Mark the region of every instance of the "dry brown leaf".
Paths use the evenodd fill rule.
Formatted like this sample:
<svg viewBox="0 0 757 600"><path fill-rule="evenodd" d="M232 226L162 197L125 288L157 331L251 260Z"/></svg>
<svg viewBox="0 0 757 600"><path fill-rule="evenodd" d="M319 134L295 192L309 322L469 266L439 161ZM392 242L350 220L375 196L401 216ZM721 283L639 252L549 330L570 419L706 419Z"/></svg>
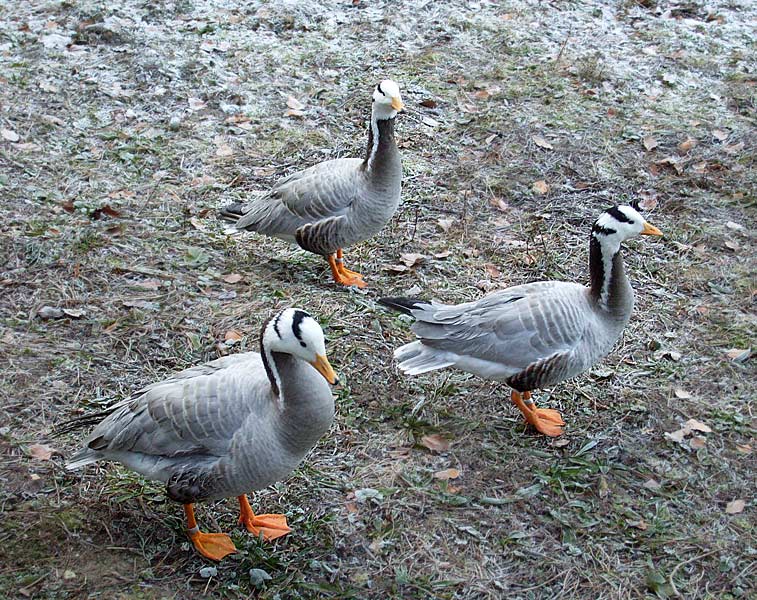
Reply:
<svg viewBox="0 0 757 600"><path fill-rule="evenodd" d="M745 454L749 454L752 452L752 448L750 444L736 444L736 449L741 453Z"/></svg>
<svg viewBox="0 0 757 600"><path fill-rule="evenodd" d="M147 280L136 282L134 286L142 289L149 290L153 291L159 289L162 285L161 280L155 279L147 279Z"/></svg>
<svg viewBox="0 0 757 600"><path fill-rule="evenodd" d="M687 428L682 428L678 430L673 432L665 432L664 437L670 440L678 443L682 443L684 439L687 434L691 433L691 430Z"/></svg>
<svg viewBox="0 0 757 600"><path fill-rule="evenodd" d="M745 147L744 142L740 142L735 144L726 146L723 149L727 154L731 155L735 155L741 152Z"/></svg>
<svg viewBox="0 0 757 600"><path fill-rule="evenodd" d="M695 450L696 450L706 447L706 438L699 436L693 436L689 442L690 447Z"/></svg>
<svg viewBox="0 0 757 600"><path fill-rule="evenodd" d="M294 97L295 96L290 95L287 99L286 105L291 109L298 111L302 111L306 106Z"/></svg>
<svg viewBox="0 0 757 600"><path fill-rule="evenodd" d="M675 389L674 394L676 398L683 399L688 399L692 398L692 394L689 392L679 388Z"/></svg>
<svg viewBox="0 0 757 600"><path fill-rule="evenodd" d="M447 250L440 252L433 255L435 259L445 259L451 255L451 251Z"/></svg>
<svg viewBox="0 0 757 600"><path fill-rule="evenodd" d="M436 108L438 103L434 100L430 98L425 98L420 101L419 104L424 107L429 108Z"/></svg>
<svg viewBox="0 0 757 600"><path fill-rule="evenodd" d="M650 211L654 209L657 205L658 201L658 196L656 192L650 191L648 192L642 192L639 194L640 198L639 203L640 208L646 211Z"/></svg>
<svg viewBox="0 0 757 600"><path fill-rule="evenodd" d="M660 489L662 487L660 483L656 480L652 478L651 478L645 482L642 487L651 491L656 491Z"/></svg>
<svg viewBox="0 0 757 600"><path fill-rule="evenodd" d="M29 453L31 457L40 460L50 460L53 454L57 452L55 449L49 446L41 444L33 444L29 446Z"/></svg>
<svg viewBox="0 0 757 600"><path fill-rule="evenodd" d="M567 446L570 444L570 440L566 437L558 437L560 438L553 439L550 445L554 447L559 448Z"/></svg>
<svg viewBox="0 0 757 600"><path fill-rule="evenodd" d="M446 452L450 447L450 442L439 434L429 434L431 435L426 435L421 438L421 445L434 452Z"/></svg>
<svg viewBox="0 0 757 600"><path fill-rule="evenodd" d="M682 142L678 145L678 149L682 154L688 153L691 149L697 145L697 140L688 136L687 139Z"/></svg>
<svg viewBox="0 0 757 600"><path fill-rule="evenodd" d="M11 142L18 142L20 139L20 137L15 131L7 129L2 129L0 132L0 136L5 140Z"/></svg>
<svg viewBox="0 0 757 600"><path fill-rule="evenodd" d="M641 519L637 521L628 521L628 526L633 527L643 531L647 530L648 526L648 524L643 520L645 519Z"/></svg>
<svg viewBox="0 0 757 600"><path fill-rule="evenodd" d="M220 144L216 150L215 155L218 157L229 157L233 155L233 150L231 146L227 144Z"/></svg>
<svg viewBox="0 0 757 600"><path fill-rule="evenodd" d="M453 468L447 468L449 469L442 470L434 473L433 477L440 480L446 481L452 479L457 479L460 475L460 470Z"/></svg>
<svg viewBox="0 0 757 600"><path fill-rule="evenodd" d="M191 97L188 99L188 103L190 110L194 111L198 111L203 109L206 107L206 103L202 100L198 98Z"/></svg>
<svg viewBox="0 0 757 600"><path fill-rule="evenodd" d="M550 190L549 185L543 180L539 180L534 182L532 186L532 190L537 193L543 195L547 194Z"/></svg>
<svg viewBox="0 0 757 600"><path fill-rule="evenodd" d="M725 354L727 358L733 361L740 362L748 358L751 353L751 349L745 349L733 348L726 351Z"/></svg>
<svg viewBox="0 0 757 600"><path fill-rule="evenodd" d="M408 267L413 267L419 264L424 261L428 257L424 255L416 253L408 253L400 255L401 262Z"/></svg>
<svg viewBox="0 0 757 600"><path fill-rule="evenodd" d="M86 311L83 309L79 309L63 308L62 311L67 316L78 319L85 315Z"/></svg>
<svg viewBox="0 0 757 600"><path fill-rule="evenodd" d="M692 418L688 420L684 423L683 427L693 431L697 431L705 433L711 433L712 429L704 423L698 420Z"/></svg>
<svg viewBox="0 0 757 600"><path fill-rule="evenodd" d="M394 274L401 274L409 271L410 270L407 266L400 264L390 265L384 267L384 270Z"/></svg>
<svg viewBox="0 0 757 600"><path fill-rule="evenodd" d="M499 278L501 276L501 272L495 264L491 263L484 264L484 268L489 276L493 279Z"/></svg>
<svg viewBox="0 0 757 600"><path fill-rule="evenodd" d="M230 284L234 284L239 282L242 281L243 277L242 275L236 273L233 273L226 275L223 277L223 281Z"/></svg>
<svg viewBox="0 0 757 600"><path fill-rule="evenodd" d="M745 501L742 499L735 499L728 503L725 510L726 514L737 514L741 513L744 509L746 505Z"/></svg>
<svg viewBox="0 0 757 600"><path fill-rule="evenodd" d="M508 212L510 209L510 205L506 202L500 198L493 197L489 199L489 204L496 209L502 212Z"/></svg>
<svg viewBox="0 0 757 600"><path fill-rule="evenodd" d="M643 138L642 141L644 147L648 152L658 147L658 142L653 136L649 135Z"/></svg>
<svg viewBox="0 0 757 600"><path fill-rule="evenodd" d="M533 142L538 146L542 148L550 150L554 150L554 146L541 135L536 135L532 137Z"/></svg>
<svg viewBox="0 0 757 600"><path fill-rule="evenodd" d="M284 114L284 116L289 117L303 117L305 113L301 110L295 109L287 109L287 110Z"/></svg>
<svg viewBox="0 0 757 600"><path fill-rule="evenodd" d="M443 232L448 232L452 226L454 222L453 219L438 219L437 224Z"/></svg>
<svg viewBox="0 0 757 600"><path fill-rule="evenodd" d="M238 341L242 339L243 335L239 331L231 329L233 330L229 330L225 333L224 340L227 341Z"/></svg>
<svg viewBox="0 0 757 600"><path fill-rule="evenodd" d="M712 131L712 136L716 139L721 142L725 140L729 137L729 133L725 131L718 129Z"/></svg>

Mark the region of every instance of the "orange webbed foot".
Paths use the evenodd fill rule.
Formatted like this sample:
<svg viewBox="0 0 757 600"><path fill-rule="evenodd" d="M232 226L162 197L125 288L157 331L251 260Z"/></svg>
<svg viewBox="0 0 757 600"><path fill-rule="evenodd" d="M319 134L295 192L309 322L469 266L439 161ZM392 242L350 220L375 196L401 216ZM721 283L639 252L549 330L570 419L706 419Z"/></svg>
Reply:
<svg viewBox="0 0 757 600"><path fill-rule="evenodd" d="M244 525L249 532L257 537L262 535L264 540L269 541L279 538L291 532L286 520L286 516L282 514L265 514L261 515L254 515L250 516L240 515L239 523Z"/></svg>
<svg viewBox="0 0 757 600"><path fill-rule="evenodd" d="M221 533L204 533L199 531L189 532L189 536L196 550L203 556L212 560L219 561L228 555L237 552L236 547L228 535Z"/></svg>
<svg viewBox="0 0 757 600"><path fill-rule="evenodd" d="M271 514L255 515L247 499L246 494L238 497L240 508L239 524L244 524L247 530L256 536L262 535L264 540L269 541L276 539L285 535L291 531L287 523L285 515L279 514Z"/></svg>
<svg viewBox="0 0 757 600"><path fill-rule="evenodd" d="M518 392L513 391L511 397L512 401L521 411L526 421L534 427L538 432L551 437L559 437L563 432L563 427L565 423L558 411L550 409L537 408L533 402L525 402ZM524 395L526 400L530 400L530 393L526 392Z"/></svg>
<svg viewBox="0 0 757 600"><path fill-rule="evenodd" d="M361 275L356 273L354 275L350 275L340 272L339 275L334 277L334 281L339 284L346 286L353 286L357 287L361 289L367 287L367 283L363 280Z"/></svg>

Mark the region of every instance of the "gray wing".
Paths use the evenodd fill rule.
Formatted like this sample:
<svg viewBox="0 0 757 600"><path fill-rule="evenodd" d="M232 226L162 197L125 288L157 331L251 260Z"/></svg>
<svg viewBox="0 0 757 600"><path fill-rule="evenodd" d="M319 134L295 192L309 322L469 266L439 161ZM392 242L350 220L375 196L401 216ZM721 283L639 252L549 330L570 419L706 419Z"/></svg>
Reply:
<svg viewBox="0 0 757 600"><path fill-rule="evenodd" d="M364 184L364 176L360 167L364 161L356 158L344 158L324 162L293 174L278 182L269 193L250 202L243 210L244 214L237 222L236 227L274 236L294 238L300 228L308 224L313 225L332 219L334 224L326 232L333 236L340 217L344 219Z"/></svg>
<svg viewBox="0 0 757 600"><path fill-rule="evenodd" d="M515 287L487 296L478 301L452 306L433 304L411 312L419 320L411 327L424 345L451 353L500 363L517 371L558 355L567 355L579 345L588 326L593 323L585 286L563 282L539 282Z"/></svg>
<svg viewBox="0 0 757 600"><path fill-rule="evenodd" d="M222 456L228 452L233 436L250 413L258 408L261 402L274 401L258 353L251 352L227 357L185 370L164 381L149 386L131 399L117 405L115 412L98 425L87 440L87 446L107 457L110 454L133 453L165 457L175 457L199 454L210 456Z"/></svg>

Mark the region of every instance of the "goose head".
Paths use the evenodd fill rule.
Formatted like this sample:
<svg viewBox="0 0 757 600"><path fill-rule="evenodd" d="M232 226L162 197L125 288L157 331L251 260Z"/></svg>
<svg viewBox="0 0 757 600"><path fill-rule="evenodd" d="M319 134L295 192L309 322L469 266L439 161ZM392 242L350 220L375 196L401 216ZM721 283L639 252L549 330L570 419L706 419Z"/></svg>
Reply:
<svg viewBox="0 0 757 600"><path fill-rule="evenodd" d="M595 222L592 231L592 236L598 240L604 247L610 249L613 253L617 252L622 242L637 235L644 235L663 236L662 232L657 228L646 221L636 208L630 205L618 205L604 211Z"/></svg>
<svg viewBox="0 0 757 600"><path fill-rule="evenodd" d="M273 352L286 353L309 363L332 385L338 383L338 378L327 358L325 347L325 339L322 329L316 320L305 311L295 308L287 308L271 318L265 327L263 335L263 347Z"/></svg>
<svg viewBox="0 0 757 600"><path fill-rule="evenodd" d="M390 119L395 117L397 112L401 111L404 105L401 99L399 87L394 81L388 79L380 82L375 88L373 94L373 113L376 119Z"/></svg>

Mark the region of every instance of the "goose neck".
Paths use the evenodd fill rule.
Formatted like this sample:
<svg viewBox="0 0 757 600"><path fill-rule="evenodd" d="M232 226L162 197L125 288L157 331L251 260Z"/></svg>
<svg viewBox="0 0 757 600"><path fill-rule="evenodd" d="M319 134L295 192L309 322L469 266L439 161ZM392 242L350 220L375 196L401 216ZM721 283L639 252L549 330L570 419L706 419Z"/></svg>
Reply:
<svg viewBox="0 0 757 600"><path fill-rule="evenodd" d="M623 261L619 245L614 245L608 240L601 241L593 234L590 243L590 257L589 262L590 280L590 294L592 298L601 309L613 315L625 317L630 314L633 303L633 291L625 274Z"/></svg>
<svg viewBox="0 0 757 600"><path fill-rule="evenodd" d="M375 170L388 161L397 153L394 131L395 117L387 118L379 118L374 114L372 114L368 134L368 142L364 161L365 169L370 172Z"/></svg>

